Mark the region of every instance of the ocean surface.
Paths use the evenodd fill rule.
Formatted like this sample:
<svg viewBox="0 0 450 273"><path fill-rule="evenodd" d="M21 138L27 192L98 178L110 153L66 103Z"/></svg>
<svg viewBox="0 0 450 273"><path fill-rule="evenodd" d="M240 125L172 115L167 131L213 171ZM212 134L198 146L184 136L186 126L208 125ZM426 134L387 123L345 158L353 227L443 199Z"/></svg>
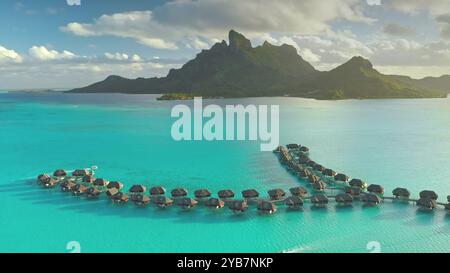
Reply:
<svg viewBox="0 0 450 273"><path fill-rule="evenodd" d="M248 188L255 188L264 194L268 189L281 187L287 191L290 187L305 184L290 174L281 166L273 152L260 152L259 142L208 142L204 141L176 142L171 138L170 131L173 120L170 116L171 107L178 102L157 101L155 95L28 93L2 93L0 97L0 162L1 166L0 191L0 252L70 252L71 242L78 242L82 252L371 252L373 244L382 252L450 252L450 217L442 208L430 213L419 212L415 205L386 201L377 207L364 207L357 203L350 208L337 208L333 201L324 209L314 209L306 202L303 211L292 212L280 207L275 216L260 216L253 207L243 215L234 215L226 209L213 212L201 207L185 212L174 206L163 211L154 207L136 208L131 204L122 207L113 205L105 199L89 201L53 190L44 190L36 185L35 176L59 168L71 169L98 166L97 177L123 181L128 187L132 184L163 185L169 190L179 186L188 188L192 194L195 189L206 187L215 192L221 189L232 189L237 193ZM310 156L319 163L353 177L361 178L371 183L382 184L388 194L397 186L408 187L416 197L422 189L432 189L440 194L440 201L445 202L450 190L450 99L320 101L292 98L255 98L243 99L204 100L204 104L280 104L280 144L297 143L311 147Z"/></svg>

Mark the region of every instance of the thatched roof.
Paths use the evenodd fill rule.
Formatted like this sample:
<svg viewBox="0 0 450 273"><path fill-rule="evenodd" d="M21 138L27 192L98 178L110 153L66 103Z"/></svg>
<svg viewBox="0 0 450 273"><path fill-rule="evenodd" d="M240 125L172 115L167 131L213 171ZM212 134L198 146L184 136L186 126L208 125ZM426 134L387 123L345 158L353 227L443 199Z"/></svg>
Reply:
<svg viewBox="0 0 450 273"><path fill-rule="evenodd" d="M420 195L420 198L426 198L434 200L437 200L438 198L438 194L437 196L436 192L429 190L423 190L425 191L421 191L419 195Z"/></svg>
<svg viewBox="0 0 450 273"><path fill-rule="evenodd" d="M299 147L299 145L297 144L290 144L286 145L286 148L289 149L298 149Z"/></svg>
<svg viewBox="0 0 450 273"><path fill-rule="evenodd" d="M322 171L322 173L323 175L332 177L336 175L336 172L331 169L326 169Z"/></svg>
<svg viewBox="0 0 450 273"><path fill-rule="evenodd" d="M336 174L334 177L335 181L347 182L349 179L349 177L347 175L340 173Z"/></svg>
<svg viewBox="0 0 450 273"><path fill-rule="evenodd" d="M346 187L345 190L345 192L353 196L359 196L361 194L363 190L361 188L355 187Z"/></svg>
<svg viewBox="0 0 450 273"><path fill-rule="evenodd" d="M315 171L322 172L325 170L325 167L319 164L316 164L313 168Z"/></svg>
<svg viewBox="0 0 450 273"><path fill-rule="evenodd" d="M105 179L101 178L97 178L97 180L96 178L93 184L97 186L107 186L109 183L109 181Z"/></svg>
<svg viewBox="0 0 450 273"><path fill-rule="evenodd" d="M259 197L259 192L254 189L250 189L242 191L242 196L245 198L254 198Z"/></svg>
<svg viewBox="0 0 450 273"><path fill-rule="evenodd" d="M353 187L364 188L367 186L367 183L366 183L360 179L355 178L353 179L349 182L349 185Z"/></svg>
<svg viewBox="0 0 450 273"><path fill-rule="evenodd" d="M380 185L374 184L372 184L368 186L367 191L372 193L383 194L384 192L384 188Z"/></svg>
<svg viewBox="0 0 450 273"><path fill-rule="evenodd" d="M66 171L62 169L60 169L56 170L53 174L53 176L58 177L62 177L67 176L67 172Z"/></svg>
<svg viewBox="0 0 450 273"><path fill-rule="evenodd" d="M248 205L246 201L244 200L235 200L231 202L230 202L228 207L232 210L239 211L246 211L244 210L248 209Z"/></svg>
<svg viewBox="0 0 450 273"><path fill-rule="evenodd" d="M163 206L169 206L173 204L173 200L172 199L162 195L158 195L160 196L156 196L154 200L155 203L160 206L162 205Z"/></svg>
<svg viewBox="0 0 450 273"><path fill-rule="evenodd" d="M306 164L312 160L307 156L305 155L300 155L298 159L298 163L301 164Z"/></svg>
<svg viewBox="0 0 450 273"><path fill-rule="evenodd" d="M119 194L119 189L115 188L111 188L106 191L106 195L109 197L111 197L117 194L118 192Z"/></svg>
<svg viewBox="0 0 450 273"><path fill-rule="evenodd" d="M304 153L309 152L309 148L305 146L302 146L298 149L302 152L306 152Z"/></svg>
<svg viewBox="0 0 450 273"><path fill-rule="evenodd" d="M195 197L198 198L206 198L211 196L211 192L207 189L199 189L194 192Z"/></svg>
<svg viewBox="0 0 450 273"><path fill-rule="evenodd" d="M129 198L130 197L126 194L122 192L119 192L115 194L116 195L111 196L111 199L115 202L128 202Z"/></svg>
<svg viewBox="0 0 450 273"><path fill-rule="evenodd" d="M319 191L325 190L327 188L327 184L326 183L322 181L318 181L318 182L312 184L314 190Z"/></svg>
<svg viewBox="0 0 450 273"><path fill-rule="evenodd" d="M269 194L270 198L275 199L279 199L285 196L286 194L284 190L279 188L277 189L273 189L268 191L268 196Z"/></svg>
<svg viewBox="0 0 450 273"><path fill-rule="evenodd" d="M90 187L86 190L86 194L89 196L94 197L100 195L101 192L96 188L94 187Z"/></svg>
<svg viewBox="0 0 450 273"><path fill-rule="evenodd" d="M224 207L225 202L217 198L210 198L206 201L205 205L209 207L220 208Z"/></svg>
<svg viewBox="0 0 450 273"><path fill-rule="evenodd" d="M308 167L313 167L318 164L314 161L312 160L310 161L306 164Z"/></svg>
<svg viewBox="0 0 450 273"><path fill-rule="evenodd" d="M193 207L197 205L198 203L199 202L191 198L185 197L181 199L180 198L177 202L177 205L184 207Z"/></svg>
<svg viewBox="0 0 450 273"><path fill-rule="evenodd" d="M328 204L328 200L329 201L327 196L323 194L317 194L311 197L311 202L314 204Z"/></svg>
<svg viewBox="0 0 450 273"><path fill-rule="evenodd" d="M257 204L257 209L261 211L275 212L277 209L276 205L274 203L266 201L262 201Z"/></svg>
<svg viewBox="0 0 450 273"><path fill-rule="evenodd" d="M72 176L78 177L82 177L87 176L92 174L87 170L85 169L79 169L77 170L76 170L72 172Z"/></svg>
<svg viewBox="0 0 450 273"><path fill-rule="evenodd" d="M38 176L37 181L37 182L42 184L49 183L52 178L51 179L50 175L46 174L42 174Z"/></svg>
<svg viewBox="0 0 450 273"><path fill-rule="evenodd" d="M146 187L143 185L142 185L136 184L138 185L133 185L129 190L129 192L134 193L142 193L146 191Z"/></svg>
<svg viewBox="0 0 450 273"><path fill-rule="evenodd" d="M132 194L131 196L131 200L136 203L139 204L146 204L150 202L150 200L149 196L142 194Z"/></svg>
<svg viewBox="0 0 450 273"><path fill-rule="evenodd" d="M306 169L303 169L299 171L298 174L299 177L304 178L309 177L307 176L311 175L311 172L310 171Z"/></svg>
<svg viewBox="0 0 450 273"><path fill-rule="evenodd" d="M382 200L378 195L371 193L367 193L369 194L364 194L361 199L364 202L368 203L372 203L377 204L381 202Z"/></svg>
<svg viewBox="0 0 450 273"><path fill-rule="evenodd" d="M432 209L436 208L437 205L436 200L428 198L420 198L417 202L416 204L421 207L423 208Z"/></svg>
<svg viewBox="0 0 450 273"><path fill-rule="evenodd" d="M353 202L353 198L350 194L344 193L346 194L340 194L336 195L335 200L336 202L341 203L351 203Z"/></svg>
<svg viewBox="0 0 450 273"><path fill-rule="evenodd" d="M411 194L409 190L405 188L395 188L392 192L393 195L397 197L410 197Z"/></svg>
<svg viewBox="0 0 450 273"><path fill-rule="evenodd" d="M308 181L313 184L318 182L320 181L320 177L316 175L311 174L311 175L308 176Z"/></svg>
<svg viewBox="0 0 450 273"><path fill-rule="evenodd" d="M72 190L74 194L79 194L83 193L87 191L87 187L81 184L76 184L76 185L72 187Z"/></svg>
<svg viewBox="0 0 450 273"><path fill-rule="evenodd" d="M306 188L302 187L298 186L300 187L294 187L289 189L290 193L294 196L298 196L303 197L307 195L308 193Z"/></svg>
<svg viewBox="0 0 450 273"><path fill-rule="evenodd" d="M122 183L118 181L111 181L107 186L108 189L112 189L114 188L119 190L123 188L123 183Z"/></svg>
<svg viewBox="0 0 450 273"><path fill-rule="evenodd" d="M164 187L160 186L155 186L157 187L152 187L150 190L150 194L153 195L164 195L166 191Z"/></svg>
<svg viewBox="0 0 450 273"><path fill-rule="evenodd" d="M97 179L95 178L91 175L86 175L88 176L84 176L82 179L82 182L87 183L95 183L93 182Z"/></svg>
<svg viewBox="0 0 450 273"><path fill-rule="evenodd" d="M60 186L63 191L67 191L72 190L72 189L76 184L75 182L71 181L63 181L60 185Z"/></svg>
<svg viewBox="0 0 450 273"><path fill-rule="evenodd" d="M303 203L303 199L297 196L292 196L287 198L286 198L284 202L287 206L302 206L304 202Z"/></svg>
<svg viewBox="0 0 450 273"><path fill-rule="evenodd" d="M235 193L231 190L220 190L218 193L219 198L233 198L235 195Z"/></svg>
<svg viewBox="0 0 450 273"><path fill-rule="evenodd" d="M173 197L182 197L187 196L188 192L186 189L182 188L176 188L171 191L172 198Z"/></svg>

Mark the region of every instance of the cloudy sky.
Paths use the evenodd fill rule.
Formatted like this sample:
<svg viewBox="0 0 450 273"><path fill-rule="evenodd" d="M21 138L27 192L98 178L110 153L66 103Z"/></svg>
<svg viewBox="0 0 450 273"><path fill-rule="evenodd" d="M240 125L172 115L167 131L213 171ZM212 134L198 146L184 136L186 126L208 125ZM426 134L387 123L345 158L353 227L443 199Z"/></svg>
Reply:
<svg viewBox="0 0 450 273"><path fill-rule="evenodd" d="M178 67L204 49L226 38L229 30L234 29L249 37L256 46L266 40L274 44L286 43L295 46L300 54L320 70L328 70L346 61L353 56L360 55L370 59L378 70L385 73L408 75L416 78L450 74L450 0L279 0L175 0L171 1L149 0L23 0L19 1L1 0L0 8L0 89L43 88L66 88L82 86L102 79L111 74L134 78L141 77L164 76L170 68ZM81 5L69 5L77 2L81 1Z"/></svg>

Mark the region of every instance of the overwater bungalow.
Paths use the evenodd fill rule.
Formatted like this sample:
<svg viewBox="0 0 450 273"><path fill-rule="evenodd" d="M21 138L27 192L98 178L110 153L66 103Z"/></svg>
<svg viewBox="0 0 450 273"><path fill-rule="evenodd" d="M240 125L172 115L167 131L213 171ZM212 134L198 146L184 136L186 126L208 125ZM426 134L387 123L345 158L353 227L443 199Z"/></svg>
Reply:
<svg viewBox="0 0 450 273"><path fill-rule="evenodd" d="M286 145L286 148L290 150L298 149L299 147L299 145L297 144L290 144Z"/></svg>
<svg viewBox="0 0 450 273"><path fill-rule="evenodd" d="M106 195L111 198L118 193L119 193L119 189L115 188L110 188L106 191Z"/></svg>
<svg viewBox="0 0 450 273"><path fill-rule="evenodd" d="M84 194L87 190L87 187L81 184L76 184L72 189L72 194L75 195L80 195Z"/></svg>
<svg viewBox="0 0 450 273"><path fill-rule="evenodd" d="M59 181L51 177L50 175L46 174L42 174L38 176L37 182L43 186L43 187L47 188L51 188L55 186Z"/></svg>
<svg viewBox="0 0 450 273"><path fill-rule="evenodd" d="M312 184L314 184L320 181L320 177L316 175L312 174L313 175L309 175L308 178L308 182Z"/></svg>
<svg viewBox="0 0 450 273"><path fill-rule="evenodd" d="M327 188L327 184L326 183L322 181L318 181L318 182L312 184L313 189L316 191L323 191Z"/></svg>
<svg viewBox="0 0 450 273"><path fill-rule="evenodd" d="M159 196L155 196L154 202L158 207L165 208L169 206L173 205L173 200L171 198L161 195L157 195Z"/></svg>
<svg viewBox="0 0 450 273"><path fill-rule="evenodd" d="M298 176L301 178L305 178L309 176L310 174L311 176L311 172L307 169L303 169L298 172Z"/></svg>
<svg viewBox="0 0 450 273"><path fill-rule="evenodd" d="M345 193L349 194L355 197L360 196L363 191L363 189L358 187L346 187L345 189Z"/></svg>
<svg viewBox="0 0 450 273"><path fill-rule="evenodd" d="M121 190L123 187L124 186L123 183L122 183L118 181L112 181L108 183L107 188L110 189L114 189Z"/></svg>
<svg viewBox="0 0 450 273"><path fill-rule="evenodd" d="M299 187L294 187L289 189L290 193L294 196L301 197L305 197L308 193L306 188L298 186Z"/></svg>
<svg viewBox="0 0 450 273"><path fill-rule="evenodd" d="M219 198L223 199L234 198L235 194L232 190L226 189L228 190L220 190L218 193Z"/></svg>
<svg viewBox="0 0 450 273"><path fill-rule="evenodd" d="M411 194L409 190L405 188L395 188L392 192L392 193L396 198L409 199L409 198Z"/></svg>
<svg viewBox="0 0 450 273"><path fill-rule="evenodd" d="M150 202L150 197L146 195L142 194L132 194L131 196L131 200L133 201L136 206L142 207L148 205Z"/></svg>
<svg viewBox="0 0 450 273"><path fill-rule="evenodd" d="M136 184L137 185L133 185L129 190L130 193L142 193L146 192L146 187L144 185Z"/></svg>
<svg viewBox="0 0 450 273"><path fill-rule="evenodd" d="M314 168L315 164L316 165L318 164L314 161L312 160L308 162L307 161L306 165L311 168Z"/></svg>
<svg viewBox="0 0 450 273"><path fill-rule="evenodd" d="M210 198L206 201L205 205L209 208L217 209L222 208L223 208L225 204L223 200L216 198Z"/></svg>
<svg viewBox="0 0 450 273"><path fill-rule="evenodd" d="M111 195L111 199L114 203L119 204L123 204L128 202L129 200L129 196L126 194L122 192L119 192L112 196Z"/></svg>
<svg viewBox="0 0 450 273"><path fill-rule="evenodd" d="M207 189L199 189L194 192L194 195L196 199L200 199L209 198L211 196L211 192Z"/></svg>
<svg viewBox="0 0 450 273"><path fill-rule="evenodd" d="M260 213L267 214L272 214L276 212L277 210L277 208L275 204L271 202L266 201L262 201L257 204L257 208Z"/></svg>
<svg viewBox="0 0 450 273"><path fill-rule="evenodd" d="M66 171L62 169L59 169L57 170L53 173L54 178L55 177L63 177L67 176L67 172Z"/></svg>
<svg viewBox="0 0 450 273"><path fill-rule="evenodd" d="M325 169L325 167L319 164L317 164L313 167L314 171L316 171L322 173Z"/></svg>
<svg viewBox="0 0 450 273"><path fill-rule="evenodd" d="M365 189L367 187L367 183L366 183L360 179L355 178L353 179L349 182L349 185L352 187L356 187L361 189Z"/></svg>
<svg viewBox="0 0 450 273"><path fill-rule="evenodd" d="M109 183L109 181L105 179L101 178L97 178L97 180L96 178L93 184L96 186L107 186Z"/></svg>
<svg viewBox="0 0 450 273"><path fill-rule="evenodd" d="M326 169L322 171L322 174L329 177L333 177L336 176L336 172L331 169Z"/></svg>
<svg viewBox="0 0 450 273"><path fill-rule="evenodd" d="M435 199L425 198L421 197L416 203L416 205L420 207L421 210L430 211L437 207L437 203Z"/></svg>
<svg viewBox="0 0 450 273"><path fill-rule="evenodd" d="M95 199L99 197L101 193L102 192L95 187L89 187L86 191L85 193L87 198L90 199Z"/></svg>
<svg viewBox="0 0 450 273"><path fill-rule="evenodd" d="M183 208L184 209L190 209L196 206L197 206L198 203L199 202L191 198L186 197L182 197L184 198L178 199L177 204L179 206Z"/></svg>
<svg viewBox="0 0 450 273"><path fill-rule="evenodd" d="M72 176L77 177L82 177L92 175L92 173L86 169L77 169L72 172Z"/></svg>
<svg viewBox="0 0 450 273"><path fill-rule="evenodd" d="M87 183L92 184L95 182L96 178L91 175L86 175L88 176L83 176L82 181L83 183Z"/></svg>
<svg viewBox="0 0 450 273"><path fill-rule="evenodd" d="M60 186L62 191L65 192L71 191L74 186L77 185L76 183L70 180L66 180L62 182L61 182Z"/></svg>
<svg viewBox="0 0 450 273"><path fill-rule="evenodd" d="M372 184L368 186L367 189L368 192L376 194L384 194L384 187L383 187L380 185L374 184Z"/></svg>
<svg viewBox="0 0 450 273"><path fill-rule="evenodd" d="M367 203L365 204L374 205L378 204L383 200L379 196L373 193L367 193L362 196L361 201Z"/></svg>
<svg viewBox="0 0 450 273"><path fill-rule="evenodd" d="M336 174L334 177L335 181L342 182L348 182L349 178L347 175L340 173Z"/></svg>
<svg viewBox="0 0 450 273"><path fill-rule="evenodd" d="M346 193L342 193L335 196L335 201L340 204L346 205L350 205L353 201L353 199L352 195Z"/></svg>
<svg viewBox="0 0 450 273"><path fill-rule="evenodd" d="M309 164L307 163L311 162L311 160L308 156L304 155L300 155L298 159L298 163L301 164Z"/></svg>
<svg viewBox="0 0 450 273"><path fill-rule="evenodd" d="M293 209L297 209L303 206L303 202L304 203L302 198L298 196L293 196L286 198L284 201L285 205Z"/></svg>
<svg viewBox="0 0 450 273"><path fill-rule="evenodd" d="M425 191L421 191L419 195L421 199L422 198L434 200L437 200L438 198L438 194L437 196L436 192L429 190L423 190Z"/></svg>
<svg viewBox="0 0 450 273"><path fill-rule="evenodd" d="M182 188L176 188L171 191L171 194L173 198L183 197L187 196L188 192L186 189Z"/></svg>
<svg viewBox="0 0 450 273"><path fill-rule="evenodd" d="M150 189L150 195L164 195L166 193L166 189L164 187L160 186L155 186Z"/></svg>
<svg viewBox="0 0 450 273"><path fill-rule="evenodd" d="M248 199L257 198L259 197L259 192L254 189L250 189L242 191L242 195L244 199Z"/></svg>
<svg viewBox="0 0 450 273"><path fill-rule="evenodd" d="M273 189L268 191L268 196L269 194L270 199L274 200L278 200L284 198L286 194L284 190L279 188L277 189Z"/></svg>
<svg viewBox="0 0 450 273"><path fill-rule="evenodd" d="M313 196L312 196L310 200L311 202L314 206L323 206L327 204L328 204L329 200L327 196L323 194L317 194Z"/></svg>
<svg viewBox="0 0 450 273"><path fill-rule="evenodd" d="M309 148L305 146L302 146L299 148L300 152L307 153L309 152Z"/></svg>
<svg viewBox="0 0 450 273"><path fill-rule="evenodd" d="M246 201L244 200L235 200L231 202L230 201L228 208L229 206L229 209L236 213L240 213L244 212L248 209L248 205Z"/></svg>

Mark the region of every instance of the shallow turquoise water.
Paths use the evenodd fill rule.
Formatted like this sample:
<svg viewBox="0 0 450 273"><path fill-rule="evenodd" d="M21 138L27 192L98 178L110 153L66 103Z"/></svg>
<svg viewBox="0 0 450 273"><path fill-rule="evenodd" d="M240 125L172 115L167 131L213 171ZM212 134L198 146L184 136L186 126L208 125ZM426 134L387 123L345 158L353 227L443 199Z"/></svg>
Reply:
<svg viewBox="0 0 450 273"><path fill-rule="evenodd" d="M69 241L78 241L83 252L369 252L366 247L369 241L379 241L383 252L450 252L450 217L442 209L430 214L417 212L416 206L387 202L378 207L364 209L359 203L348 209L338 209L332 203L324 210L315 210L306 205L303 212L287 212L282 207L276 215L269 217L259 216L253 208L244 215L236 216L227 210L213 212L200 208L184 213L174 207L164 211L152 207L140 209L131 206L117 207L104 200L90 202L55 191L46 191L36 186L33 179L37 174L62 167L69 169L99 165L97 175L131 184L164 185L169 189L181 185L192 190L205 187L215 192L228 187L238 192L246 188L258 188L260 192L277 187L288 188L302 183L283 169L272 152L259 152L259 142L174 142L170 136L170 112L173 102L158 102L153 95L107 95L2 93L0 97L0 163L3 169L0 184L0 252L67 252L66 245ZM220 104L280 104L281 144L295 142L310 146L312 158L324 165L370 182L384 185L388 193L397 186L408 187L416 195L422 189L436 189L442 202L450 192L450 99L410 100L339 101L333 102L286 98L260 98L252 99L205 101Z"/></svg>

